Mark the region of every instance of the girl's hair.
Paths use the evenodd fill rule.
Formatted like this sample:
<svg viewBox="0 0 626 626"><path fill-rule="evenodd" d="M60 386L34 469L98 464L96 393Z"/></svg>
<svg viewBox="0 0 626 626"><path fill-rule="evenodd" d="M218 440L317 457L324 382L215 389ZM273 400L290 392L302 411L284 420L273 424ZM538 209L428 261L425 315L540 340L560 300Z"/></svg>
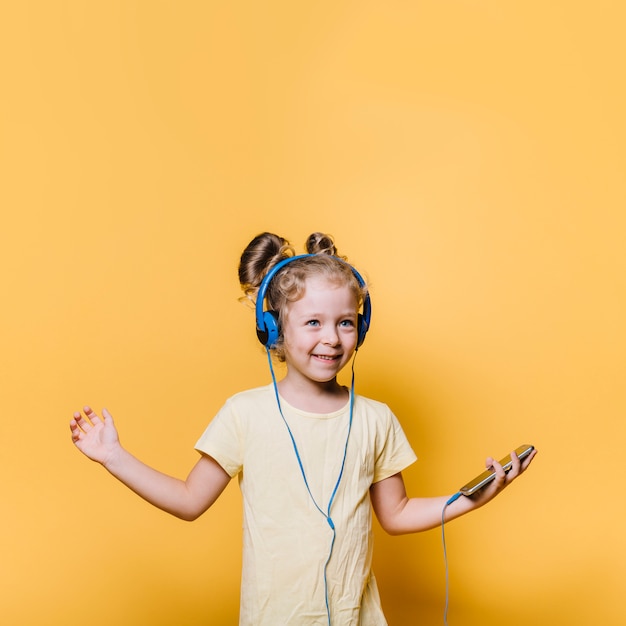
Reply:
<svg viewBox="0 0 626 626"><path fill-rule="evenodd" d="M314 256L305 257L289 263L274 276L267 290L266 296L268 309L278 312L279 328L283 318L286 305L301 298L304 292L306 279L312 276L321 276L334 283L348 286L354 293L358 306L362 304L368 289L360 285L345 257L338 255L332 236L317 232L308 237L305 244L306 252ZM256 236L245 249L241 257L238 271L241 287L247 299L256 302L257 293L265 275L279 262L294 255L294 247L285 239L272 233L265 232ZM273 350L279 360L284 361L281 333Z"/></svg>

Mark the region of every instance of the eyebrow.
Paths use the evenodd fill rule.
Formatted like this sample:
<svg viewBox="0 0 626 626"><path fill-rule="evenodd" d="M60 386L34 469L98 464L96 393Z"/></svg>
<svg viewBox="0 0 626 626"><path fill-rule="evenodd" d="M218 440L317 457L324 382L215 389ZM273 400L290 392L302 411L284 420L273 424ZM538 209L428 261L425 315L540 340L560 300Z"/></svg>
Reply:
<svg viewBox="0 0 626 626"><path fill-rule="evenodd" d="M309 311L307 312L303 312L297 315L300 318L309 318L307 319L322 317L327 317L328 313L321 311L315 311L313 312ZM350 310L349 312L342 312L336 317L341 318L352 318L358 316L358 311L354 310ZM293 312L289 313L293 315Z"/></svg>

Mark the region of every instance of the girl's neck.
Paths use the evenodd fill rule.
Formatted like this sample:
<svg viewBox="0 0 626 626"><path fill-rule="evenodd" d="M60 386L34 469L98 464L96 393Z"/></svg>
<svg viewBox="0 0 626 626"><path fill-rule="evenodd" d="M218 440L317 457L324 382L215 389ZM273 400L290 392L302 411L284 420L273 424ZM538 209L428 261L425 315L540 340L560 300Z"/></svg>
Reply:
<svg viewBox="0 0 626 626"><path fill-rule="evenodd" d="M349 398L349 391L346 387L339 385L336 379L322 383L311 381L294 381L288 376L278 383L278 389L281 396L292 406L303 411L323 414L338 411L345 405Z"/></svg>

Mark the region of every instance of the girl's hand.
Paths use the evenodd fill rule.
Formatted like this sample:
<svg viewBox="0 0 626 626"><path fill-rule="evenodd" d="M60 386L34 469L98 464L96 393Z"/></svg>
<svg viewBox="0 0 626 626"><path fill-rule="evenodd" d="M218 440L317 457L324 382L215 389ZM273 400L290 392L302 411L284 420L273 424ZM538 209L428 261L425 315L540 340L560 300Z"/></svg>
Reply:
<svg viewBox="0 0 626 626"><path fill-rule="evenodd" d="M533 448L533 451L521 462L514 451L511 454L511 461L512 465L509 471L505 472L501 464L492 457L487 458L485 464L487 469L492 469L495 473L495 478L489 485L478 492L475 496L470 498L475 502L480 505L487 503L497 495L524 472L537 454L537 450Z"/></svg>
<svg viewBox="0 0 626 626"><path fill-rule="evenodd" d="M102 419L88 406L84 406L84 415L80 412L75 412L70 424L70 428L73 442L78 449L90 459L105 465L116 452L121 448L117 431L114 425L113 418L107 410L103 408Z"/></svg>

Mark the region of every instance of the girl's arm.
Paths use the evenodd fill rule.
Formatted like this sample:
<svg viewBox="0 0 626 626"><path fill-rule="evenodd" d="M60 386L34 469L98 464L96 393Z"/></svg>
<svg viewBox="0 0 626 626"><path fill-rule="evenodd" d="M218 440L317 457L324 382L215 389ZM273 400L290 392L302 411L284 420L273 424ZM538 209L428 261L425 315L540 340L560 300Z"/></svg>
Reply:
<svg viewBox="0 0 626 626"><path fill-rule="evenodd" d="M160 472L148 466L129 453L121 446L112 416L104 409L102 418L98 417L90 407L84 407L84 415L77 411L70 423L72 439L77 448L89 458L103 465L111 474L144 499L155 506L184 520L195 520L215 502L230 480L230 477L215 460L203 454L184 481Z"/></svg>
<svg viewBox="0 0 626 626"><path fill-rule="evenodd" d="M424 531L440 525L442 520L442 511L450 496L423 498L411 498L407 496L402 475L398 473L371 486L370 491L371 500L376 516L384 530L394 535ZM511 453L512 469L506 474L501 465L491 457L487 459L486 466L495 470L496 477L492 482L470 498L462 496L450 504L445 510L445 521L449 521L482 506L494 498L526 469L536 454L536 449L521 463L515 453Z"/></svg>

